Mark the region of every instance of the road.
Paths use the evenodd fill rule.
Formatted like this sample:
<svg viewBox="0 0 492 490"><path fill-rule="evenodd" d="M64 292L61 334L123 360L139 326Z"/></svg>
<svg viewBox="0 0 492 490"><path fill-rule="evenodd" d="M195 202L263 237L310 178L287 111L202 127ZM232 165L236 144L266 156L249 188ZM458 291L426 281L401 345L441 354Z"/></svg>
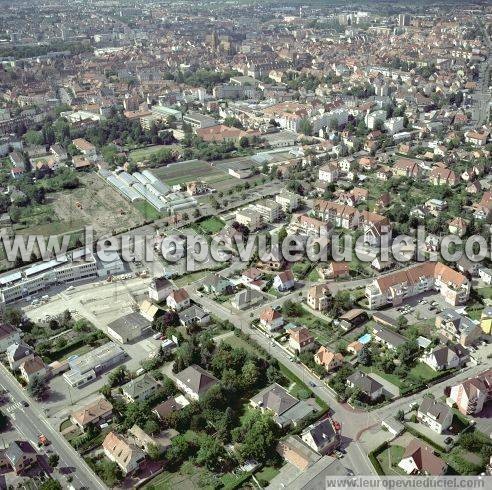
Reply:
<svg viewBox="0 0 492 490"><path fill-rule="evenodd" d="M473 102L472 121L473 124L478 127L488 122L490 109L491 96L489 91L490 69L491 68L489 59L490 51L492 47L492 43L486 29L484 27L484 39L489 52L486 59L479 65L479 76L477 82L477 88L472 95Z"/></svg>
<svg viewBox="0 0 492 490"><path fill-rule="evenodd" d="M228 320L247 335L274 358L310 387L313 393L329 405L333 413L333 418L342 424L342 432L346 445L346 457L355 473L361 475L368 475L375 474L374 469L358 440L361 434L369 428L380 424L382 420L395 415L399 409L407 409L410 403L421 401L424 392L398 399L387 405L371 411L354 410L345 403L340 403L331 391L313 375L304 366L293 361L291 354L287 352L278 344L255 328L250 327L252 318L258 318L261 311L268 306L279 306L289 299L298 300L313 283L305 283L295 291L280 298L275 298L259 307L253 308L245 312L235 310L217 302L197 291L204 279L200 279L187 287L191 298L216 316ZM486 363L466 368L451 379L433 385L426 392L440 396L447 385L456 383L472 377L485 370L490 363ZM364 286L370 280L355 280L351 281L332 283L330 286L334 292L344 289L351 289ZM233 264L230 269L240 268L241 264Z"/></svg>
<svg viewBox="0 0 492 490"><path fill-rule="evenodd" d="M105 485L92 471L83 459L58 431L51 426L37 403L28 398L25 393L11 373L0 363L1 380L0 385L9 395L11 399L10 409L8 413L12 423L20 435L32 443L37 447L37 439L40 434L45 434L51 443L49 448L59 456L59 469L67 468L71 469L70 475L73 479L71 484L78 489L107 489ZM22 406L22 402L29 402L29 407ZM69 485L65 482L61 482L63 487Z"/></svg>
<svg viewBox="0 0 492 490"><path fill-rule="evenodd" d="M234 311L197 292L202 282L197 281L187 288L191 299L205 308L219 318L226 319L240 329L266 351L306 384L310 386L315 395L328 404L330 408L334 413L334 419L341 423L344 439L347 443L346 450L346 456L355 474L366 475L375 474L374 470L363 450L356 439L359 432L374 423L375 419L370 412L356 412L346 405L340 403L329 389L325 386L302 365L292 361L292 356L262 333L250 326L252 316L257 317L262 309L268 306L279 306L289 299L298 298L312 283L307 283L295 292L273 300L257 308L244 312ZM335 290L360 287L366 284L368 280L356 280L331 284Z"/></svg>

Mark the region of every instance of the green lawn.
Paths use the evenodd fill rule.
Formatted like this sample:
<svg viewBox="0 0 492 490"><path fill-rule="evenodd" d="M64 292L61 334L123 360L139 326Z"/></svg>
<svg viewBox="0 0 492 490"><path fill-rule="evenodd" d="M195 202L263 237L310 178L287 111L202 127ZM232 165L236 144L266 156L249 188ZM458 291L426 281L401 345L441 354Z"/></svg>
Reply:
<svg viewBox="0 0 492 490"><path fill-rule="evenodd" d="M221 231L225 224L219 217L212 216L196 224L196 226L204 232L204 233L213 235Z"/></svg>
<svg viewBox="0 0 492 490"><path fill-rule="evenodd" d="M155 153L164 148L172 149L174 145L153 145L155 146L150 146L143 148L137 149L130 151L129 156L129 160L135 163L143 161L149 159L151 155Z"/></svg>
<svg viewBox="0 0 492 490"><path fill-rule="evenodd" d="M414 375L419 377L425 381L429 381L442 374L435 371L424 363L418 363L417 365L410 370L410 374Z"/></svg>
<svg viewBox="0 0 492 490"><path fill-rule="evenodd" d="M182 287L191 283L197 281L210 274L210 272L206 271L198 271L196 272L184 275L178 278L173 280L174 284L178 287Z"/></svg>
<svg viewBox="0 0 492 490"><path fill-rule="evenodd" d="M231 335L222 341L228 344L235 348L242 348L248 352L254 355L259 357L263 357L263 354L255 347L255 343L253 341L249 342L241 338L236 335Z"/></svg>
<svg viewBox="0 0 492 490"><path fill-rule="evenodd" d="M405 450L403 447L395 445L396 446L390 446L378 455L377 458L380 463L385 475L391 476L392 475L405 475L405 472L397 466L403 455Z"/></svg>
<svg viewBox="0 0 492 490"><path fill-rule="evenodd" d="M136 208L140 211L147 221L148 220L154 220L159 219L162 215L150 204L146 201L137 201L133 203Z"/></svg>
<svg viewBox="0 0 492 490"><path fill-rule="evenodd" d="M308 280L315 282L321 280L321 278L316 268L313 268L309 274L307 275Z"/></svg>
<svg viewBox="0 0 492 490"><path fill-rule="evenodd" d="M276 468L271 466L267 466L263 468L258 472L254 475L260 482L265 481L265 482L269 482L276 476L280 473L279 469Z"/></svg>

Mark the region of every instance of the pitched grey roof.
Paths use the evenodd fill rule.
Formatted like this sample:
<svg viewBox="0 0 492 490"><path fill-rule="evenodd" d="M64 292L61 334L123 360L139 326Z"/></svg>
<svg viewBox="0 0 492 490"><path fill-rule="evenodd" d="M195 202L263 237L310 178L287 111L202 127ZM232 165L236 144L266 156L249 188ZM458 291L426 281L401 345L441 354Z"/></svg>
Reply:
<svg viewBox="0 0 492 490"><path fill-rule="evenodd" d="M395 348L407 342L407 339L401 335L397 333L387 329L377 324L374 330L375 335Z"/></svg>
<svg viewBox="0 0 492 490"><path fill-rule="evenodd" d="M179 313L179 319L185 323L192 321L198 321L204 318L208 315L201 307L194 305Z"/></svg>
<svg viewBox="0 0 492 490"><path fill-rule="evenodd" d="M31 346L30 346L22 341L11 345L7 349L7 355L14 361L22 359L35 352L34 351Z"/></svg>
<svg viewBox="0 0 492 490"><path fill-rule="evenodd" d="M425 396L422 401L419 408L419 412L428 415L432 417L439 422L443 422L447 416L451 413L451 409L446 405L440 402L429 396Z"/></svg>
<svg viewBox="0 0 492 490"><path fill-rule="evenodd" d="M380 383L371 377L371 376L360 371L357 371L347 378L348 383L349 382L361 390L364 394L370 395L377 391L383 387Z"/></svg>
<svg viewBox="0 0 492 490"><path fill-rule="evenodd" d="M326 418L310 426L302 433L304 434L309 433L313 439L314 442L318 448L326 444L326 442L334 439L337 435L333 427L331 420Z"/></svg>
<svg viewBox="0 0 492 490"><path fill-rule="evenodd" d="M37 454L35 450L32 446L28 441L12 441L9 446L5 451L5 454L10 461L12 465L16 465L19 460L25 455L31 455L33 456Z"/></svg>
<svg viewBox="0 0 492 490"><path fill-rule="evenodd" d="M274 383L260 392L251 399L252 402L259 405L263 408L268 409L278 415L280 415L297 404L299 400L290 394L289 394L287 390L278 384Z"/></svg>
<svg viewBox="0 0 492 490"><path fill-rule="evenodd" d="M197 365L192 365L176 374L176 378L180 381L195 393L200 394L205 392L212 386L218 383L218 380L210 373Z"/></svg>

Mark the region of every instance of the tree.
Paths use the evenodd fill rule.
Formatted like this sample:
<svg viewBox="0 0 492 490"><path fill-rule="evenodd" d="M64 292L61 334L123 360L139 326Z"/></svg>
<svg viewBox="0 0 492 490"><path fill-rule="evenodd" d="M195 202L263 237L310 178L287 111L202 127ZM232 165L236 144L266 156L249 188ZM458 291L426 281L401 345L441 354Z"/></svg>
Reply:
<svg viewBox="0 0 492 490"><path fill-rule="evenodd" d="M56 454L51 454L48 459L48 463L52 468L56 468L58 466L60 457Z"/></svg>
<svg viewBox="0 0 492 490"><path fill-rule="evenodd" d="M7 416L0 410L0 432L6 429L8 425L9 420Z"/></svg>
<svg viewBox="0 0 492 490"><path fill-rule="evenodd" d="M404 410L400 409L399 409L396 414L395 419L401 422L405 421L404 420L405 415Z"/></svg>
<svg viewBox="0 0 492 490"><path fill-rule="evenodd" d="M274 453L274 449L277 442L277 427L270 416L267 414L263 414L258 417L256 413L252 412L252 416L248 417L240 429L242 442L239 451L242 461L252 459L263 462L271 458Z"/></svg>
<svg viewBox="0 0 492 490"><path fill-rule="evenodd" d="M59 481L52 479L54 478L49 478L40 485L39 489L42 490L62 490L62 486Z"/></svg>
<svg viewBox="0 0 492 490"><path fill-rule="evenodd" d="M231 431L234 427L236 423L236 417L234 412L231 407L227 407L223 415L220 420L216 423L217 433L218 438L224 443L230 442Z"/></svg>
<svg viewBox="0 0 492 490"><path fill-rule="evenodd" d="M150 458L155 461L159 460L161 458L162 454L161 448L157 444L153 443L150 443L147 447L147 452Z"/></svg>
<svg viewBox="0 0 492 490"><path fill-rule="evenodd" d="M179 435L172 439L171 444L169 448L166 453L166 458L169 462L170 466L175 467L179 465L190 455L192 448L190 444L183 435Z"/></svg>
<svg viewBox="0 0 492 490"><path fill-rule="evenodd" d="M313 129L311 122L306 118L305 118L300 121L299 126L299 132L309 137L312 133Z"/></svg>
<svg viewBox="0 0 492 490"><path fill-rule="evenodd" d="M108 376L108 383L111 388L121 385L128 380L128 376L129 374L127 369L125 365L123 365L110 372Z"/></svg>
<svg viewBox="0 0 492 490"><path fill-rule="evenodd" d="M208 435L205 435L200 438L199 445L199 449L196 455L197 464L207 467L210 470L216 470L220 468L220 461L226 456L226 452L224 446L212 436Z"/></svg>
<svg viewBox="0 0 492 490"><path fill-rule="evenodd" d="M240 120L232 116L229 116L225 118L224 123L225 126L234 127L239 129L243 129L243 125Z"/></svg>
<svg viewBox="0 0 492 490"><path fill-rule="evenodd" d="M46 395L48 387L45 379L39 376L35 376L28 385L27 388L28 393L36 399L42 399Z"/></svg>
<svg viewBox="0 0 492 490"><path fill-rule="evenodd" d="M150 419L145 422L145 423L143 427L144 433L145 431L148 435L152 435L155 434L160 431L160 426L154 419Z"/></svg>
<svg viewBox="0 0 492 490"><path fill-rule="evenodd" d="M371 352L367 346L364 346L360 351L358 355L358 359L361 364L365 366L370 366L372 362L372 357Z"/></svg>

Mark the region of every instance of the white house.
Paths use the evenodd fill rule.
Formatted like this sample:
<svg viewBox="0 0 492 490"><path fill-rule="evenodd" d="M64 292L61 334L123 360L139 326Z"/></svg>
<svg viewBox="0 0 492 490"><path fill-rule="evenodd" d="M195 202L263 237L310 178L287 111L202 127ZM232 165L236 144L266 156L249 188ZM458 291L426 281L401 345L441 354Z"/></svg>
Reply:
<svg viewBox="0 0 492 490"><path fill-rule="evenodd" d="M172 292L167 296L166 303L168 307L176 311L179 311L190 306L190 298L186 290L181 288Z"/></svg>
<svg viewBox="0 0 492 490"><path fill-rule="evenodd" d="M453 419L453 413L449 407L443 403L440 402L429 396L425 396L420 405L417 412L417 419L424 424L436 432L440 434L449 428Z"/></svg>

